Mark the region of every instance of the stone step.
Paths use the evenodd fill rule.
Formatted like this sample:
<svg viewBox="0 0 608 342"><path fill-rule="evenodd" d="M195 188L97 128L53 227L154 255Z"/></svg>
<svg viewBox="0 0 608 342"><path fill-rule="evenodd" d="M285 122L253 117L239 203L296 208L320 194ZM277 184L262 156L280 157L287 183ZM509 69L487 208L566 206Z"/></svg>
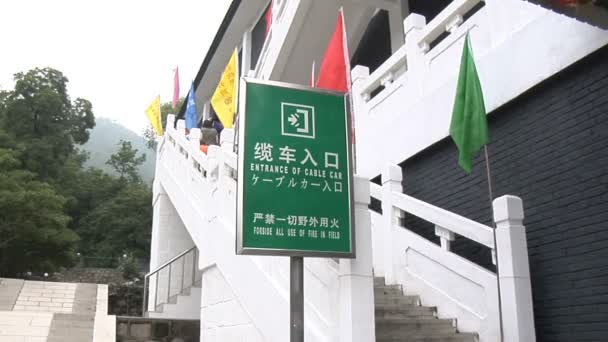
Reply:
<svg viewBox="0 0 608 342"><path fill-rule="evenodd" d="M385 278L383 277L374 277L374 286L381 286L385 285Z"/></svg>
<svg viewBox="0 0 608 342"><path fill-rule="evenodd" d="M411 327L416 329L428 327L433 329L444 328L453 328L455 324L454 325L454 320L448 319L439 319L432 317L409 317L405 318L389 317L376 317L376 326L386 327L391 328L395 326L402 327Z"/></svg>
<svg viewBox="0 0 608 342"><path fill-rule="evenodd" d="M399 305L420 305L420 300L419 296L415 296L409 295L408 296L402 295L386 295L384 296L374 297L374 301L376 305L390 304Z"/></svg>
<svg viewBox="0 0 608 342"><path fill-rule="evenodd" d="M436 307L429 307L409 305L410 306L377 305L375 309L375 317L398 318L418 317L422 318L431 317L435 317L436 311Z"/></svg>
<svg viewBox="0 0 608 342"><path fill-rule="evenodd" d="M460 333L447 336L420 337L397 337L377 338L375 342L476 342L478 339L476 334L464 333Z"/></svg>
<svg viewBox="0 0 608 342"><path fill-rule="evenodd" d="M91 341L93 337L94 323L94 316L91 314L60 314L56 313L53 317L49 331L47 342L68 342Z"/></svg>
<svg viewBox="0 0 608 342"><path fill-rule="evenodd" d="M385 286L382 286L374 287L374 294L375 296L384 295L398 295L396 294L402 295L403 293L401 286L397 285L389 285Z"/></svg>
<svg viewBox="0 0 608 342"><path fill-rule="evenodd" d="M383 330L376 328L376 339L400 339L423 338L423 342L425 338L442 338L458 336L455 328L450 329L444 328L434 329L430 328L418 329L416 330L403 328L405 329L387 330Z"/></svg>

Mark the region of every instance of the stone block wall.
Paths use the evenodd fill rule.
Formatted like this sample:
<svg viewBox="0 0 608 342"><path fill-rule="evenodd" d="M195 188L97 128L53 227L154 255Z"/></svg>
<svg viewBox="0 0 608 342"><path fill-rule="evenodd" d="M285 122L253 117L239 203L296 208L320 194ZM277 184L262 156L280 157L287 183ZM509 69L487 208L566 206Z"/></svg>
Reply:
<svg viewBox="0 0 608 342"><path fill-rule="evenodd" d="M200 325L200 321L196 320L173 320L144 318L122 317L117 317L116 322L117 326L116 331L116 342L199 342Z"/></svg>

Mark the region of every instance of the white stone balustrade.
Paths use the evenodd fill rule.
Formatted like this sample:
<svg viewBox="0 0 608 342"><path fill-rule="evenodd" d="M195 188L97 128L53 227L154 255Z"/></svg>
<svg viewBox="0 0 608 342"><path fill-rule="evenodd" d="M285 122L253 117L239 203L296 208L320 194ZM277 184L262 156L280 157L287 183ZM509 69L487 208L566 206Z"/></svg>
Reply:
<svg viewBox="0 0 608 342"><path fill-rule="evenodd" d="M493 201L494 220L496 224L497 252L500 286L500 295L502 302L502 306L505 342L528 341L536 341L534 325L534 318L528 255L526 235L523 223L524 215L522 200L514 196L503 196Z"/></svg>
<svg viewBox="0 0 608 342"><path fill-rule="evenodd" d="M370 182L370 195L382 202L382 216L371 211L374 249L382 249L381 253L373 252L373 264L376 275L385 275L388 284L402 284L406 290L421 297L423 304L437 306L440 317L458 317L458 328L462 331L479 332L481 342L493 342L499 340L500 332L498 295L502 301L505 342L534 341L534 326L529 268L521 199L513 196L504 196L494 201L494 218L497 224L496 236L498 248L498 264L500 284L500 295L498 291L497 275L451 252L450 243L459 235L494 250L494 229L411 197L402 193L402 174L399 166L391 165L382 171L382 186ZM401 226L399 221L404 212L435 224L435 234L440 237L440 247Z"/></svg>
<svg viewBox="0 0 608 342"><path fill-rule="evenodd" d="M451 115L464 38L469 33L477 68L482 85L487 112L491 112L571 64L608 43L608 32L525 1L515 0L455 0L429 22L421 15L412 12L402 23L406 42L371 74L356 66L351 73L353 82L354 121L356 125L358 174L371 179L381 174L383 165L400 163L448 136ZM517 61L517 73L511 66ZM542 37L543 44L538 44L538 37ZM571 37L566 42L564 36Z"/></svg>

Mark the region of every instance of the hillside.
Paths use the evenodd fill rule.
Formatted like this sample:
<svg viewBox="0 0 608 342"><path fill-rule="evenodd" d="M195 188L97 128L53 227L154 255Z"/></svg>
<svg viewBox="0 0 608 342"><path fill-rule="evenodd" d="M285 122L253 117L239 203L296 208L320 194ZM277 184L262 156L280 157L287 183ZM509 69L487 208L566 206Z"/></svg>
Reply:
<svg viewBox="0 0 608 342"><path fill-rule="evenodd" d="M121 139L131 142L133 147L138 150L138 153L146 153L146 160L140 168L140 173L142 177L146 182L151 183L154 175L155 165L155 151L147 148L143 137L137 134L118 123L106 118L96 118L96 125L91 132L89 140L82 148L90 153L90 159L87 161L86 166L96 167L113 174L113 170L106 163L112 154L116 152L118 148L118 144Z"/></svg>

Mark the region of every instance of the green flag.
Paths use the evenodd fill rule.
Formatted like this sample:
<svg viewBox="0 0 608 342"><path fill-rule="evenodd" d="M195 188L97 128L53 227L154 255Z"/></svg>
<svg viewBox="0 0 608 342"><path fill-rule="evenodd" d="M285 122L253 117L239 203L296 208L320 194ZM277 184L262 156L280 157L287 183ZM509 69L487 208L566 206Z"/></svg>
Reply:
<svg viewBox="0 0 608 342"><path fill-rule="evenodd" d="M473 57L472 51L468 34L466 35L462 56L459 76L450 129L450 134L459 150L459 164L467 173L471 173L473 156L489 141L485 107L484 103L483 94Z"/></svg>

